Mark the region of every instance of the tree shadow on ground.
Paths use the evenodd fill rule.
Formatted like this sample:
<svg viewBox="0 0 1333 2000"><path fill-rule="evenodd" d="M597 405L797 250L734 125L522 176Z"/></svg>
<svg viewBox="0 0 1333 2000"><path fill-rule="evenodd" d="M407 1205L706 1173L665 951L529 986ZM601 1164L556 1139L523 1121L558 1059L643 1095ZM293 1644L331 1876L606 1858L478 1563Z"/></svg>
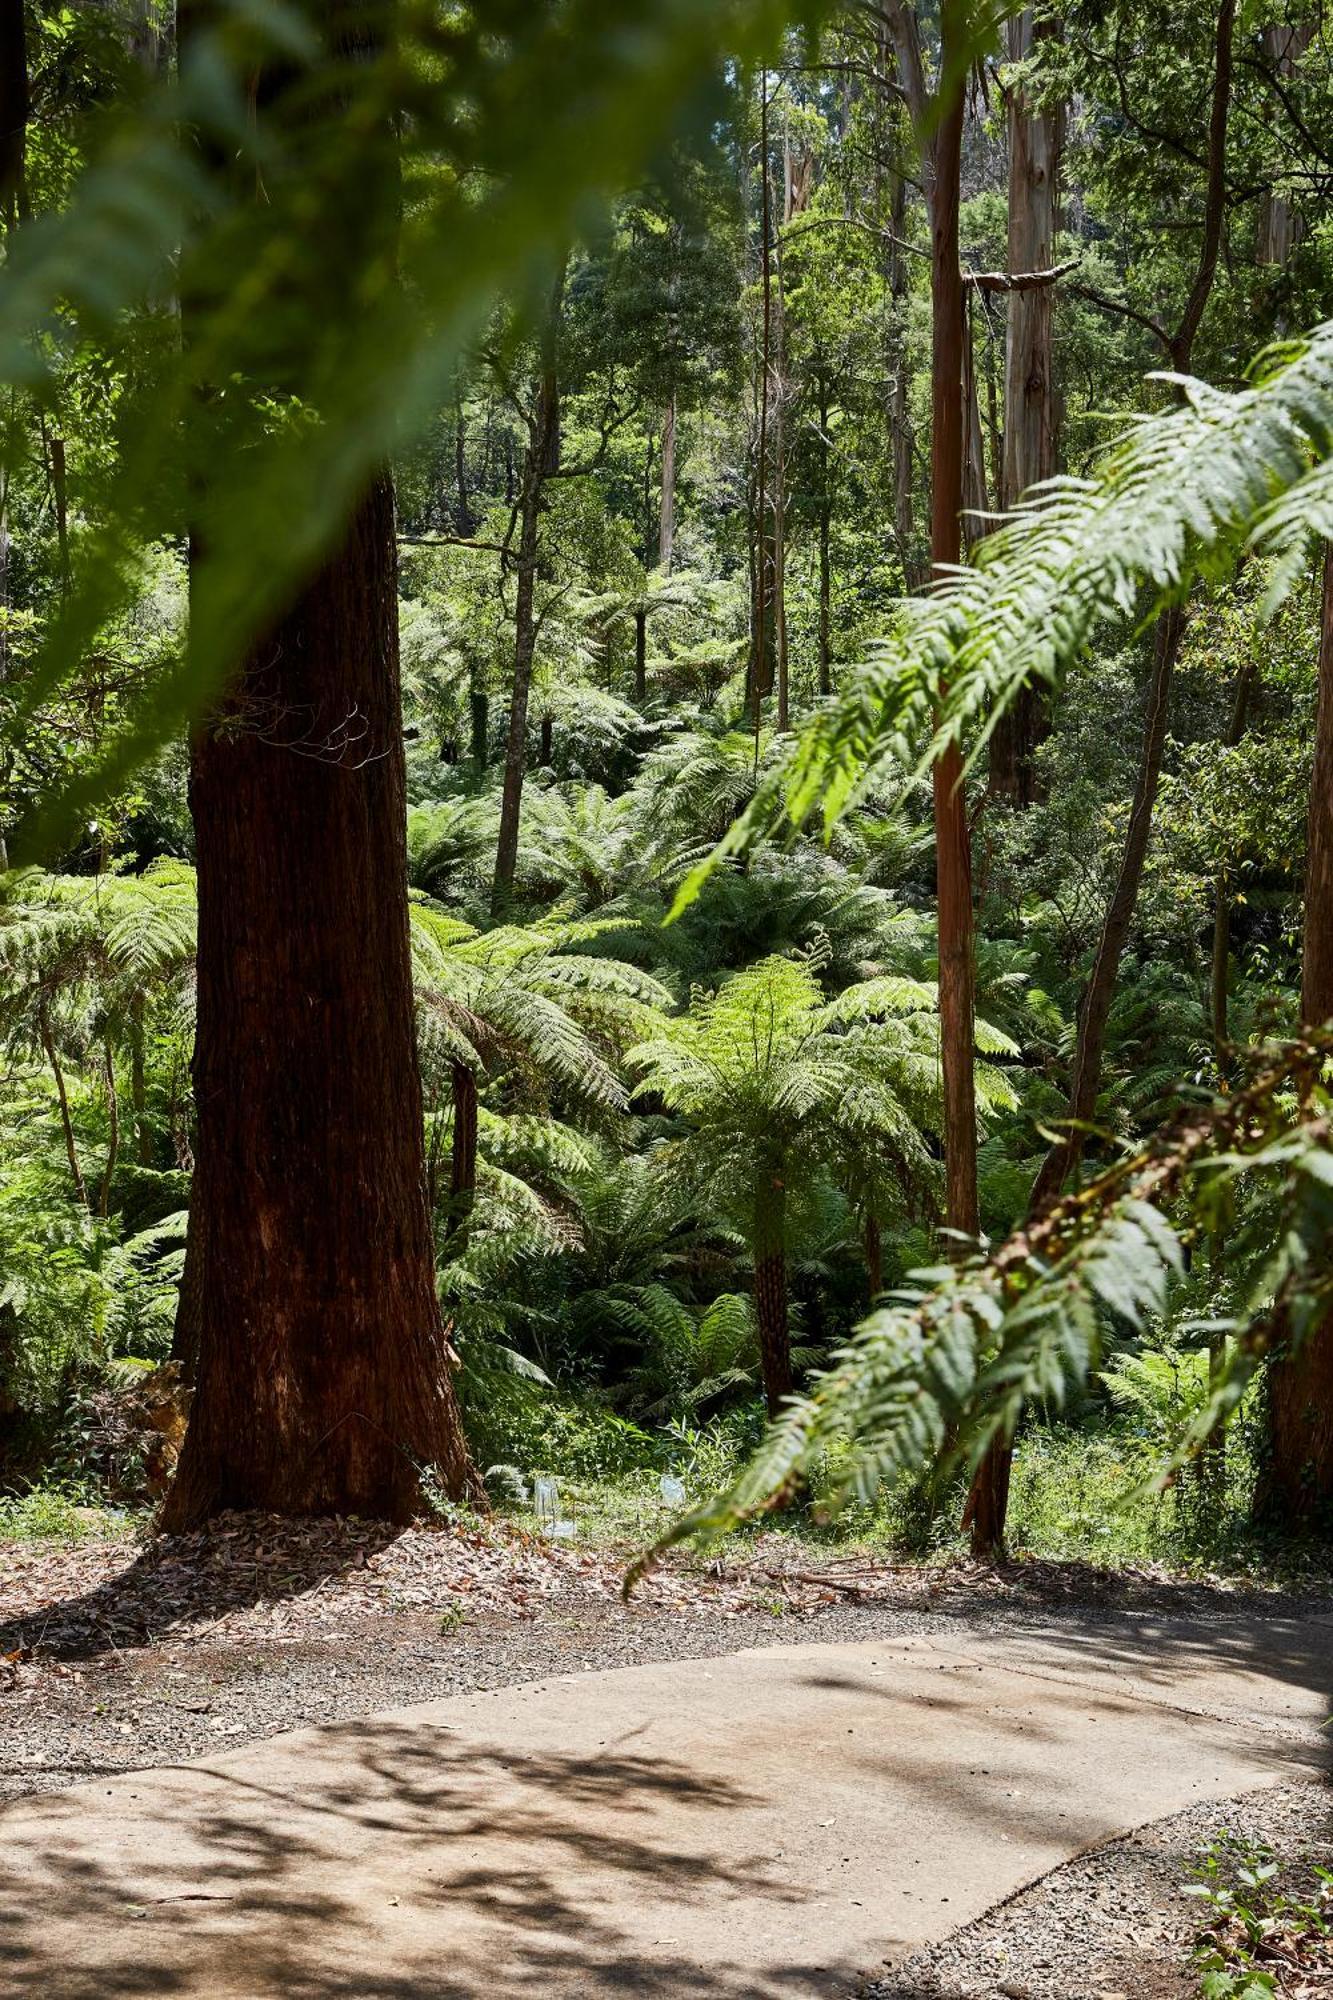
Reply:
<svg viewBox="0 0 1333 2000"><path fill-rule="evenodd" d="M205 1766L158 1773L149 1820L135 1824L131 1780L65 1838L42 1839L43 1807L58 1815L59 1800L29 1802L23 1814L23 1849L0 1887L0 1957L13 2000L102 2000L152 1994L238 2000L475 2000L476 1995L653 1995L732 2000L856 1992L865 1970L822 1959L819 1894L785 1875L779 1858L729 1853L729 1819L759 1803L740 1783L704 1777L668 1759L611 1753L593 1758L479 1747L388 1722L342 1736L341 1761L320 1762L324 1746L315 1742L295 1810L276 1771L273 1784ZM756 1922L774 1930L771 1963L731 1950L735 1924Z"/></svg>
<svg viewBox="0 0 1333 2000"><path fill-rule="evenodd" d="M274 1515L222 1515L206 1529L188 1535L153 1538L125 1568L92 1587L0 1623L0 1654L21 1649L60 1659L92 1659L109 1651L148 1646L180 1627L224 1619L231 1613L307 1593L323 1583L350 1576L403 1531L387 1523L357 1519L288 1520Z"/></svg>

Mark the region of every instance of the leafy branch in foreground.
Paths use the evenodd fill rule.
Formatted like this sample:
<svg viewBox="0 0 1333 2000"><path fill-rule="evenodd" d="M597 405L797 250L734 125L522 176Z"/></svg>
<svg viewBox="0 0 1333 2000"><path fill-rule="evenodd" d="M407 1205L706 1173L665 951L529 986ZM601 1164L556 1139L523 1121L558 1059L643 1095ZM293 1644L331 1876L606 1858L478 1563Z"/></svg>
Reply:
<svg viewBox="0 0 1333 2000"><path fill-rule="evenodd" d="M153 539L178 540L194 511L191 641L87 768L34 808L14 847L41 855L214 696L254 640L328 554L376 468L448 401L462 360L501 294L528 303L544 289L553 247L583 232L601 204L685 127L716 116L722 58L748 61L770 49L798 9L781 0L575 0L565 5L452 8L358 0L335 46L320 42L318 14L298 2L261 8L220 0L192 35L180 68L107 132L63 213L38 217L7 247L0 298L0 382L54 412L71 358L90 340L144 389L106 497L105 522L83 534L71 587L18 696L4 705L2 735L18 739L131 591L135 550ZM390 125L401 136L402 216L353 242L346 227L371 136ZM209 427L207 489L185 494L180 443ZM189 300L192 335L187 346L161 339L162 299ZM258 129L250 89L259 70L291 78ZM353 311L318 308L331 269ZM352 33L392 14L393 37ZM207 172L209 158L233 163L226 175ZM330 241L341 245L345 266L324 256Z"/></svg>
<svg viewBox="0 0 1333 2000"><path fill-rule="evenodd" d="M1181 598L1197 575L1229 572L1243 547L1261 548L1276 561L1270 609L1295 580L1310 535L1333 535L1333 325L1330 320L1304 340L1270 350L1256 362L1249 387L1228 394L1190 377L1164 376L1181 397L1171 408L1138 419L1091 479L1059 478L1033 490L980 544L973 564L953 570L935 591L903 601L895 628L831 703L809 723L716 849L694 869L679 891L674 914L685 908L714 868L784 822L800 827L822 800L826 832L852 804L877 766L889 760L919 774L951 743L975 761L999 721L1027 685L1052 685L1104 625L1147 616Z"/></svg>
<svg viewBox="0 0 1333 2000"><path fill-rule="evenodd" d="M1234 1248L1251 1273L1244 1309L1223 1329L1237 1336L1204 1408L1176 1441L1172 1464L1191 1456L1238 1401L1263 1355L1281 1338L1298 1347L1328 1312L1333 1288L1327 1249L1333 1227L1332 1097L1322 1075L1333 1050L1333 1029L1260 1051L1251 1080L1235 1093L1189 1109L1157 1131L1144 1146L991 1251L959 1267L918 1274L930 1287L902 1294L868 1317L805 1396L791 1399L731 1488L683 1517L629 1570L627 1591L664 1550L687 1539L712 1539L773 1507L825 1449L837 1445L842 1469L837 1499L870 1498L884 1480L922 1470L947 1450L975 1465L996 1435L1011 1435L1023 1403L1039 1397L1058 1404L1093 1372L1108 1315L1139 1331L1164 1310L1188 1240L1220 1227L1241 1187L1249 1196L1247 1222L1228 1222Z"/></svg>

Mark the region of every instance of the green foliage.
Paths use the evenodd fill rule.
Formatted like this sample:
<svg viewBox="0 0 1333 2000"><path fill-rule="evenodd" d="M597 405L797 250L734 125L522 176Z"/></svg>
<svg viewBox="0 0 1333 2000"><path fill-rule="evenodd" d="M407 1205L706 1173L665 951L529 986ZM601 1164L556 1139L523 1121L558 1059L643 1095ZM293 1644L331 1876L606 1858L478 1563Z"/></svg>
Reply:
<svg viewBox="0 0 1333 2000"><path fill-rule="evenodd" d="M956 1450L974 1464L996 1434L1012 1436L1023 1406L1036 1402L1058 1408L1096 1367L1108 1324L1141 1334L1165 1313L1184 1262L1179 1224L1167 1218L1178 1201L1193 1229L1215 1229L1240 1203L1244 1220L1232 1233L1232 1252L1245 1278L1240 1310L1224 1328L1238 1337L1198 1414L1177 1429L1173 1452L1179 1462L1198 1451L1212 1427L1236 1406L1269 1344L1275 1311L1297 1346L1327 1313L1332 1282L1322 1251L1333 1217L1333 1176L1326 1144L1328 1095L1317 1079L1328 1055L1327 1038L1282 1052L1244 1090L1185 1115L1146 1147L999 1247L954 1267L919 1274L916 1286L872 1313L805 1397L795 1398L729 1492L682 1519L667 1540L717 1533L769 1506L796 1473L830 1447L841 1452L843 1495L867 1501L884 1482L930 1467L953 1436Z"/></svg>
<svg viewBox="0 0 1333 2000"><path fill-rule="evenodd" d="M814 718L763 792L689 878L676 902L679 911L722 857L742 851L759 830L784 816L799 827L819 802L830 829L880 761L895 757L923 770L944 743L961 743L974 760L1024 686L1051 684L1104 630L1184 598L1195 575L1227 573L1241 550L1253 546L1277 558L1270 600L1275 605L1294 581L1312 535L1333 532L1333 327L1332 323L1260 360L1252 386L1228 394L1196 381L1183 382L1180 406L1138 420L1091 480L1060 479L1032 496L981 544L973 566L957 571L929 597L904 600L894 632L824 714Z"/></svg>
<svg viewBox="0 0 1333 2000"><path fill-rule="evenodd" d="M1255 2000L1287 1990L1288 1974L1297 1979L1317 1978L1333 1967L1333 1872L1294 1857L1280 1860L1270 1849L1223 1831L1198 1857L1196 1878L1183 1891L1206 1908L1208 1926L1195 1949L1202 2000Z"/></svg>

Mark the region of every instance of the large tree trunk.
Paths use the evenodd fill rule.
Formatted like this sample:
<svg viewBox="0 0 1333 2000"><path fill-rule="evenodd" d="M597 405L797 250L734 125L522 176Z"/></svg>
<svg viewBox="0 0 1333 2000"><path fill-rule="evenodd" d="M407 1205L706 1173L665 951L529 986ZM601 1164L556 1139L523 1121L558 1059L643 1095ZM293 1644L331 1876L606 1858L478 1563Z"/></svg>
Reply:
<svg viewBox="0 0 1333 2000"><path fill-rule="evenodd" d="M786 1187L775 1172L762 1175L755 1198L754 1288L764 1390L770 1419L775 1416L793 1387L786 1263Z"/></svg>
<svg viewBox="0 0 1333 2000"><path fill-rule="evenodd" d="M1053 372L1053 285L1013 290L1007 297L1003 475L998 505L1011 508L1029 488L1052 477L1056 470L1056 414ZM1009 104L1009 179L1007 269L1014 274L1051 269L1058 218L1058 167L1062 120L1056 110L1034 110L1021 90L1012 91ZM990 786L997 796L1022 809L1036 799L1034 755L1043 732L1044 710L1038 691L1027 687L996 723L990 744ZM1016 64L1031 55L1035 38L1051 30L1044 24L1035 30L1029 7L1009 21L1009 56Z"/></svg>
<svg viewBox="0 0 1333 2000"><path fill-rule="evenodd" d="M928 171L932 237L932 407L931 558L937 572L957 564L960 558L964 449L963 368L964 298L959 249L960 158L964 108L961 63L968 29L961 0L943 0L941 72L954 77L948 98L938 106ZM974 940L970 839L959 749L954 745L935 761L933 781L937 871L938 943L946 1185L946 1221L950 1229L972 1237L978 1228L974 1043Z"/></svg>
<svg viewBox="0 0 1333 2000"><path fill-rule="evenodd" d="M406 907L405 782L399 690L393 494L387 474L375 481L334 554L251 656L221 710L194 732L190 787L198 856L198 1008L194 1066L198 1135L190 1230L201 1290L197 1399L163 1524L178 1532L226 1508L372 1515L406 1522L420 1509L423 1472L457 1495L471 1479L434 1283Z"/></svg>
<svg viewBox="0 0 1333 2000"><path fill-rule="evenodd" d="M1267 1457L1256 1493L1256 1513L1286 1530L1333 1527L1333 1320L1327 1318L1294 1353L1279 1349L1269 1369ZM1308 817L1301 1005L1302 1021L1311 1028L1333 1022L1333 545L1324 551L1316 733Z"/></svg>

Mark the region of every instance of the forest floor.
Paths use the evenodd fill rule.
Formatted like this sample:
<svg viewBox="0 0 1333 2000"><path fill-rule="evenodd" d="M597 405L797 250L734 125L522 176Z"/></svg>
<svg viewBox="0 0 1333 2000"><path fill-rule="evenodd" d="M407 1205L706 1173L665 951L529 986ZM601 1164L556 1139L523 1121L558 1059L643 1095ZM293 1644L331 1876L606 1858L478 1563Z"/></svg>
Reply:
<svg viewBox="0 0 1333 2000"><path fill-rule="evenodd" d="M1278 1591L1150 1569L1098 1570L1079 1564L888 1563L797 1545L779 1533L736 1544L714 1563L672 1558L649 1577L627 1607L620 1598L625 1552L546 1543L503 1523L399 1532L366 1522L302 1523L237 1516L206 1536L0 1547L0 1798L18 1797L234 1752L254 1740L446 1698L656 1662L717 1661L747 1649L994 1636L997 1649L1023 1644L1029 1631L1142 1664L1157 1636L1174 1633L1175 1658L1197 1664L1212 1640L1235 1665L1238 1633L1282 1633L1333 1602L1320 1588ZM953 1935L877 1990L887 2000L1033 1995L1033 2000L1081 2000L1131 1990L1137 2000L1172 2000L1195 1991L1183 1969L1199 1917L1179 1893L1190 1853L1242 1813L1257 1838L1307 1847L1327 1841L1327 1791L1316 1783L1274 1786L1235 1807L1200 1805L1170 1824L1067 1863L1004 1908Z"/></svg>

